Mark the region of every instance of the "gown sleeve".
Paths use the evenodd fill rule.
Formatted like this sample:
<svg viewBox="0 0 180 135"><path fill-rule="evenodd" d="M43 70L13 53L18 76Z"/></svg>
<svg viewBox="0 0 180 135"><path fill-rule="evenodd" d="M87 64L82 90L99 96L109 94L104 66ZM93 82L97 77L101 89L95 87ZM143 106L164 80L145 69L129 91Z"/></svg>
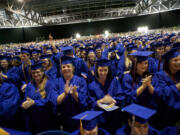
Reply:
<svg viewBox="0 0 180 135"><path fill-rule="evenodd" d="M133 79L129 73L128 73L124 75L122 82L122 87L126 100L125 102L129 104L130 103L131 103L136 100L137 94L137 89L135 88L133 88Z"/></svg>
<svg viewBox="0 0 180 135"><path fill-rule="evenodd" d="M167 79L168 76L167 76L165 72L161 72L160 74L160 71L158 75L157 73L154 78L154 80L157 82L155 83L154 84L155 87L154 94L162 99L166 104L167 105L172 108L179 110L180 110L180 90L177 89L179 88L177 88L175 83L173 83L170 79L169 81L165 81L165 77Z"/></svg>
<svg viewBox="0 0 180 135"><path fill-rule="evenodd" d="M17 109L19 105L19 102L20 98L18 90L16 86L12 84L7 83L3 83L1 87L0 96L0 115L11 116L15 114Z"/></svg>
<svg viewBox="0 0 180 135"><path fill-rule="evenodd" d="M111 83L109 90L109 92L108 92L113 98L114 99L117 101L117 104L120 104L124 101L125 97L121 87L120 83L118 79L114 78Z"/></svg>

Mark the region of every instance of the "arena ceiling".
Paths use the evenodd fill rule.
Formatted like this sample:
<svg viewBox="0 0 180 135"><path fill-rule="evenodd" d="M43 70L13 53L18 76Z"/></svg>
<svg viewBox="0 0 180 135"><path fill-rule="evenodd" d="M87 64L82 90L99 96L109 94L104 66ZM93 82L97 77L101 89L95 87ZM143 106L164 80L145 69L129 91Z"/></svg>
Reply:
<svg viewBox="0 0 180 135"><path fill-rule="evenodd" d="M166 11L180 9L180 0L0 0L0 28L28 27L38 26L51 25L57 25L77 23L97 21L104 20L120 18L127 17L149 14L157 13Z"/></svg>

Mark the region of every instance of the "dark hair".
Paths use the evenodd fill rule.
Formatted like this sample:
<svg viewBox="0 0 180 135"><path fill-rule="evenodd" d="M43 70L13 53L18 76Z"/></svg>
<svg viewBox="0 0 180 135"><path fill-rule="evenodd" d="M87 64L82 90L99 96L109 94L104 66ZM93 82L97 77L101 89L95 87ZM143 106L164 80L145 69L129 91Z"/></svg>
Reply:
<svg viewBox="0 0 180 135"><path fill-rule="evenodd" d="M135 60L136 61L133 61L132 67L130 71L130 75L131 75L133 79L133 83L138 83L138 76L139 76L136 71L137 69L137 64L142 62L143 61L139 61ZM147 71L145 71L142 77L145 78L146 76L150 75L149 70L148 72L148 68ZM149 67L149 62L148 65Z"/></svg>
<svg viewBox="0 0 180 135"><path fill-rule="evenodd" d="M113 79L112 74L112 72L110 66L108 66L108 72L107 79L112 80ZM95 78L97 79L99 77L98 72L98 67L101 67L96 64L95 69Z"/></svg>
<svg viewBox="0 0 180 135"><path fill-rule="evenodd" d="M170 60L165 60L163 64L163 69L168 75L172 75L172 74L169 67Z"/></svg>
<svg viewBox="0 0 180 135"><path fill-rule="evenodd" d="M12 68L13 67L12 62L13 61L6 60L8 63L8 70ZM3 71L5 70L3 69L2 69Z"/></svg>

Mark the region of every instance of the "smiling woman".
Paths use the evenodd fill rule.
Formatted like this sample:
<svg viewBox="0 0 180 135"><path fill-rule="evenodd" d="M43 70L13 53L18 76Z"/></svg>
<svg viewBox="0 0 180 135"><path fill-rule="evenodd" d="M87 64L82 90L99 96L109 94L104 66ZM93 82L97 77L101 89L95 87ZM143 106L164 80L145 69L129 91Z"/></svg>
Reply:
<svg viewBox="0 0 180 135"><path fill-rule="evenodd" d="M39 132L47 130L52 129L54 123L53 122L53 115L52 106L50 102L50 90L52 94L53 88L53 83L50 82L44 72L42 68L42 63L36 63L38 64L31 65L31 70L32 80L31 82L27 84L27 86L25 90L25 98L26 100L22 103L22 107L24 110L24 114L26 122L26 127L28 127L28 131L32 132L32 134L35 134Z"/></svg>
<svg viewBox="0 0 180 135"><path fill-rule="evenodd" d="M82 78L75 75L74 74L74 58L73 58L69 56L62 56L61 59L61 71L62 77L57 78L57 79L55 83L57 92L57 96L56 104L58 104L58 111L61 115L57 117L60 117L62 121L63 129L70 132L73 131L79 127L77 121L75 121L71 120L72 116L73 116L85 110L87 106L87 86L86 81Z"/></svg>
<svg viewBox="0 0 180 135"><path fill-rule="evenodd" d="M180 110L180 68L180 54L178 51L180 48L172 48L172 49L163 55L164 64L163 67L163 71L159 72L155 75L153 79L155 83L155 88L154 92L157 97L159 97L163 103L161 115L163 121L160 123L163 123L167 125L172 125L176 123L180 117L179 118Z"/></svg>
<svg viewBox="0 0 180 135"><path fill-rule="evenodd" d="M153 95L154 89L151 82L152 77L148 71L148 56L152 54L152 52L148 51L138 51L136 52L130 54L130 55L135 57L135 60L133 64L132 68L129 73L125 73L122 82L122 89L123 89L127 99L126 101L128 104L132 102L138 103L138 104L146 106L152 108L154 108L154 102L155 102L152 95Z"/></svg>

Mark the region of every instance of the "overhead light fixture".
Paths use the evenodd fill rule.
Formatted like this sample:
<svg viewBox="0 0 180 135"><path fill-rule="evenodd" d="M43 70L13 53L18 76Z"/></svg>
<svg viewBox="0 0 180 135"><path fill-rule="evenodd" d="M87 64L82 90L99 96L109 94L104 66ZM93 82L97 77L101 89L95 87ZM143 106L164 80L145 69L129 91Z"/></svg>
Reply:
<svg viewBox="0 0 180 135"><path fill-rule="evenodd" d="M16 0L21 3L25 0Z"/></svg>
<svg viewBox="0 0 180 135"><path fill-rule="evenodd" d="M80 38L82 36L78 33L76 33L76 39Z"/></svg>
<svg viewBox="0 0 180 135"><path fill-rule="evenodd" d="M149 28L147 27L149 26L141 26L143 27L138 27L137 31L140 32L144 33L148 33Z"/></svg>
<svg viewBox="0 0 180 135"><path fill-rule="evenodd" d="M107 38L109 35L109 31L107 30L103 33L105 34L105 38Z"/></svg>

